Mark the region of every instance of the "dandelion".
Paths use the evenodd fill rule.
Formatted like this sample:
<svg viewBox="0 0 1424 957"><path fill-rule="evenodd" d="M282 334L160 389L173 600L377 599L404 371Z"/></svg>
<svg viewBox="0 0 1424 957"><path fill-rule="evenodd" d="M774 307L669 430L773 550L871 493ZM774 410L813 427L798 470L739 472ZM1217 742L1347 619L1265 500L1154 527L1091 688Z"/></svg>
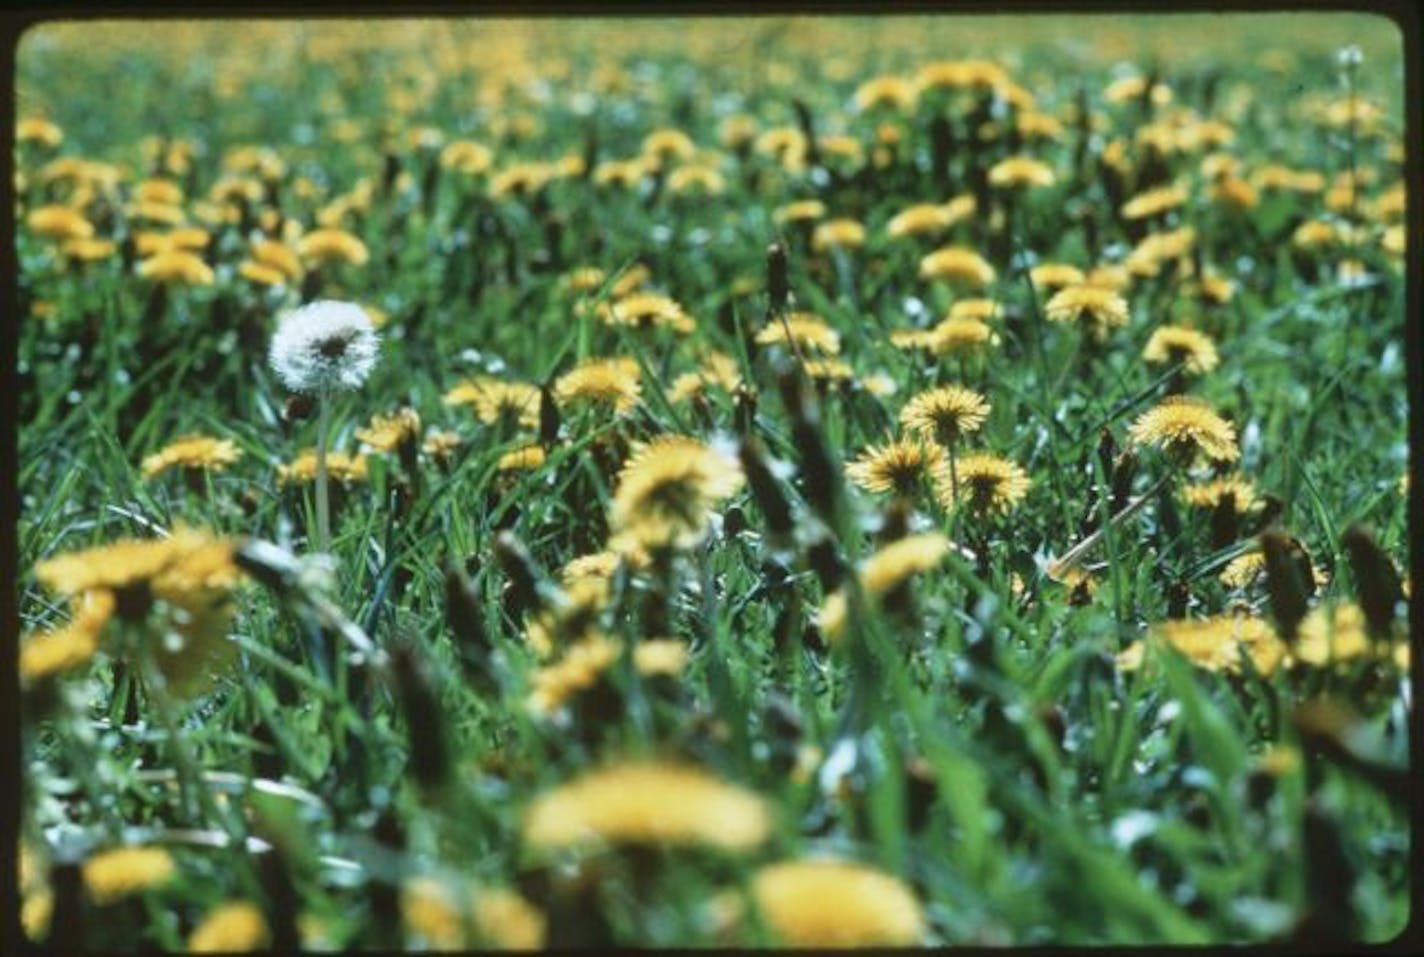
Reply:
<svg viewBox="0 0 1424 957"><path fill-rule="evenodd" d="M151 479L175 467L193 471L220 472L240 458L241 451L232 440L215 438L199 435L188 435L176 439L159 451L145 457L141 464L141 474L146 479Z"/></svg>
<svg viewBox="0 0 1424 957"><path fill-rule="evenodd" d="M714 506L739 491L745 479L736 457L685 436L672 435L660 437L638 448L620 473L610 510L610 529L616 533L626 531L638 542L648 547L690 547L703 537Z"/></svg>
<svg viewBox="0 0 1424 957"><path fill-rule="evenodd" d="M1188 505L1200 508L1215 508L1228 499L1233 503L1233 508L1238 512L1245 512L1254 507L1258 501L1255 485L1248 479L1238 474L1214 479L1208 482L1188 485L1183 488L1183 496Z"/></svg>
<svg viewBox="0 0 1424 957"><path fill-rule="evenodd" d="M411 446L420 434L421 422L418 413L409 407L404 407L391 415L375 415L368 428L356 430L355 436L357 440L373 450L387 453L394 452L403 446Z"/></svg>
<svg viewBox="0 0 1424 957"><path fill-rule="evenodd" d="M1263 552L1258 549L1244 553L1231 560L1217 577L1228 588L1239 589L1246 588L1259 579L1265 573L1265 557Z"/></svg>
<svg viewBox="0 0 1424 957"><path fill-rule="evenodd" d="M1132 441L1139 445L1155 445L1175 459L1185 462L1200 453L1215 461L1230 462L1240 457L1234 428L1202 400L1186 396L1171 396L1139 417L1128 431Z"/></svg>
<svg viewBox="0 0 1424 957"><path fill-rule="evenodd" d="M910 888L889 874L855 863L832 858L781 862L760 868L751 879L750 898L757 914L782 946L811 948L912 947L923 943L927 927L921 906ZM736 898L714 898L720 924L740 922L742 905Z"/></svg>
<svg viewBox="0 0 1424 957"><path fill-rule="evenodd" d="M819 200L802 200L786 204L776 209L773 213L773 221L779 225L800 222L812 222L823 218L827 211L825 204Z"/></svg>
<svg viewBox="0 0 1424 957"><path fill-rule="evenodd" d="M733 394L741 385L740 368L732 357L720 352L712 352L707 355L701 369L681 374L675 378L668 392L669 401L676 403L704 394L711 388L717 388L728 394Z"/></svg>
<svg viewBox="0 0 1424 957"><path fill-rule="evenodd" d="M914 82L902 77L886 75L872 78L862 83L854 92L853 99L857 109L863 112L879 106L886 106L899 110L906 110L913 106L917 98L918 92Z"/></svg>
<svg viewBox="0 0 1424 957"><path fill-rule="evenodd" d="M533 689L526 703L529 710L538 715L549 716L566 706L574 696L591 688L598 683L623 654L625 646L600 634L594 633L570 646L558 662L540 669L532 678ZM632 651L634 668L643 677L676 676L688 660L686 643L672 639L645 639L634 646Z"/></svg>
<svg viewBox="0 0 1424 957"><path fill-rule="evenodd" d="M930 329L926 344L930 351L939 356L955 355L974 352L984 347L996 345L999 341L999 337L988 324L978 319L960 318L951 316Z"/></svg>
<svg viewBox="0 0 1424 957"><path fill-rule="evenodd" d="M1292 656L1296 662L1320 667L1365 656L1372 653L1374 646L1370 639L1364 613L1359 605L1349 602L1343 602L1330 607L1318 607L1311 610L1298 625Z"/></svg>
<svg viewBox="0 0 1424 957"><path fill-rule="evenodd" d="M1123 218L1129 220L1137 220L1155 217L1180 207L1187 201L1186 189L1178 185L1172 185L1153 189L1134 196L1123 204L1121 211Z"/></svg>
<svg viewBox="0 0 1424 957"><path fill-rule="evenodd" d="M28 637L19 644L19 671L22 681L27 683L76 669L88 663L98 649L102 634L115 609L113 593L105 590L95 590L77 594L71 603L72 615L70 623L59 628Z"/></svg>
<svg viewBox="0 0 1424 957"><path fill-rule="evenodd" d="M477 142L466 140L457 140L446 145L440 155L439 162L442 168L454 170L468 176L481 175L489 170L493 160L493 152L489 147Z"/></svg>
<svg viewBox="0 0 1424 957"><path fill-rule="evenodd" d="M188 937L189 952L198 953L248 952L265 948L270 940L270 932L261 911L252 903L245 901L232 901L220 905L211 910Z"/></svg>
<svg viewBox="0 0 1424 957"><path fill-rule="evenodd" d="M648 328L666 328L683 335L691 333L697 327L694 319L685 312L681 305L669 297L654 293L642 292L632 294L608 304L601 304L599 314L605 323L616 326L620 325L643 329Z"/></svg>
<svg viewBox="0 0 1424 957"><path fill-rule="evenodd" d="M996 511L1008 512L1023 499L1031 484L1027 474L1017 463L988 453L975 453L958 460L952 482L943 481L947 476L941 475L938 488L939 501L947 508L957 508L962 505L981 515Z"/></svg>
<svg viewBox="0 0 1424 957"><path fill-rule="evenodd" d="M812 237L812 248L821 251L833 248L850 249L858 248L864 245L866 234L864 226L856 220L843 218L826 221L817 225Z"/></svg>
<svg viewBox="0 0 1424 957"><path fill-rule="evenodd" d="M915 438L900 438L881 445L870 445L856 460L845 467L847 477L860 488L875 493L892 493L898 496L909 497L918 493L926 480L937 480L946 467L945 453L938 445Z"/></svg>
<svg viewBox="0 0 1424 957"><path fill-rule="evenodd" d="M549 851L592 844L676 846L701 846L732 852L748 852L763 843L770 834L771 812L767 803L755 793L720 780L695 766L655 761L629 761L587 773L535 799L524 817L523 836L525 843L536 850Z"/></svg>
<svg viewBox="0 0 1424 957"><path fill-rule="evenodd" d="M306 262L315 265L348 264L356 266L364 265L369 260L369 253L366 246L359 238L343 230L331 228L320 228L303 235L297 244L297 253Z"/></svg>
<svg viewBox="0 0 1424 957"><path fill-rule="evenodd" d="M919 263L919 275L922 280L944 280L972 287L982 287L994 281L997 272L979 254L967 248L950 246L940 249L924 257Z"/></svg>
<svg viewBox="0 0 1424 957"><path fill-rule="evenodd" d="M214 271L199 257L191 252L180 249L170 249L159 253L141 262L137 270L140 277L167 285L209 286L214 282Z"/></svg>
<svg viewBox="0 0 1424 957"><path fill-rule="evenodd" d="M94 233L94 227L79 210L63 205L49 205L35 209L28 214L25 221L30 232L39 237L57 241L91 238Z"/></svg>
<svg viewBox="0 0 1424 957"><path fill-rule="evenodd" d="M1257 673L1269 678L1287 658L1287 649L1268 622L1256 616L1232 614L1206 618L1161 622L1149 628L1149 640L1172 648L1198 667L1211 671L1238 673L1241 669L1242 655L1246 656ZM1119 656L1118 667L1125 671L1136 670L1142 663L1142 647L1131 646Z"/></svg>
<svg viewBox="0 0 1424 957"><path fill-rule="evenodd" d="M938 234L951 226L951 217L943 205L925 203L911 206L892 217L886 224L886 234L892 238L901 238L907 236Z"/></svg>
<svg viewBox="0 0 1424 957"><path fill-rule="evenodd" d="M352 455L339 451L329 450L326 455L326 471L330 477L344 484L363 482L367 479L369 462L364 454ZM315 447L301 451L290 463L278 465L278 480L280 485L314 482L317 476L317 452Z"/></svg>
<svg viewBox="0 0 1424 957"><path fill-rule="evenodd" d="M1127 302L1115 292L1101 287L1089 285L1076 285L1063 288L1052 296L1045 305L1044 314L1049 321L1061 323L1082 323L1087 325L1095 339L1101 341L1105 339L1109 329L1126 325L1129 317Z"/></svg>
<svg viewBox="0 0 1424 957"><path fill-rule="evenodd" d="M546 461L546 452L540 445L525 445L504 454L498 459L497 468L500 472L529 471L535 470L543 466Z"/></svg>
<svg viewBox="0 0 1424 957"><path fill-rule="evenodd" d="M915 395L901 410L900 421L905 427L945 446L952 446L964 436L979 429L987 419L991 406L981 394L964 387L949 385Z"/></svg>
<svg viewBox="0 0 1424 957"><path fill-rule="evenodd" d="M756 342L765 345L783 345L789 342L801 349L834 356L840 352L841 343L839 334L818 317L806 312L794 312L784 317L784 322L770 322L757 333Z"/></svg>
<svg viewBox="0 0 1424 957"><path fill-rule="evenodd" d="M163 849L151 847L127 847L100 853L89 858L82 866L83 881L95 903L102 905L112 903L128 896L165 883L176 874L176 866L170 854Z"/></svg>
<svg viewBox="0 0 1424 957"><path fill-rule="evenodd" d="M554 382L554 395L560 405L581 405L610 410L621 416L637 406L641 394L640 371L636 360L626 356L608 359L586 359Z"/></svg>
<svg viewBox="0 0 1424 957"><path fill-rule="evenodd" d="M1165 325L1154 330L1143 350L1142 357L1147 363L1181 365L1184 371L1196 375L1206 374L1217 366L1219 359L1215 344L1210 337L1189 327Z"/></svg>
<svg viewBox="0 0 1424 957"><path fill-rule="evenodd" d="M459 384L446 393L443 400L447 406L472 405L481 421L491 425L504 421L517 422L520 426L532 428L537 426L540 397L540 389L531 383L501 380L491 377L480 377Z"/></svg>
<svg viewBox="0 0 1424 957"><path fill-rule="evenodd" d="M989 169L988 178L991 185L1002 188L1019 188L1054 185L1055 178L1052 168L1045 163L1027 156L1015 156L1002 160Z"/></svg>
<svg viewBox="0 0 1424 957"><path fill-rule="evenodd" d="M17 123L15 137L17 143L34 143L51 148L58 146L63 140L63 134L61 128L56 124L42 117L31 116L21 120Z"/></svg>

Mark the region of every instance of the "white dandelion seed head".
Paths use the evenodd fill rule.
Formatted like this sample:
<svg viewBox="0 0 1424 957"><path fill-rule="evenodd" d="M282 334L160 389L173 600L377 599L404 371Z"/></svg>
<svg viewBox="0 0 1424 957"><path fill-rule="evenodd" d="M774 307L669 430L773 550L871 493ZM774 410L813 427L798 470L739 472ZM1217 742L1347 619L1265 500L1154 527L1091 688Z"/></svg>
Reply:
<svg viewBox="0 0 1424 957"><path fill-rule="evenodd" d="M289 391L311 394L357 389L362 385L374 367L379 354L379 339L369 316L359 305L347 302L324 300L310 303L284 316L280 321L269 350L269 363Z"/></svg>

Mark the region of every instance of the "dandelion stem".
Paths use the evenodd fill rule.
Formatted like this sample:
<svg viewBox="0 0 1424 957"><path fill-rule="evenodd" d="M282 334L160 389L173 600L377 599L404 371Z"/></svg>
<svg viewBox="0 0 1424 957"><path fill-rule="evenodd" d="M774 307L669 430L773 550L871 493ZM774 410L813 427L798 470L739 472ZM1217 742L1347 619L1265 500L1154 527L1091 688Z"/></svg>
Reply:
<svg viewBox="0 0 1424 957"><path fill-rule="evenodd" d="M1114 528L1138 511L1167 484L1172 477L1172 473L1165 473L1147 491L1130 501L1105 524L1071 548L1060 558L1050 564L1055 574L1062 574L1076 564L1095 546L1105 537L1109 529Z"/></svg>
<svg viewBox="0 0 1424 957"><path fill-rule="evenodd" d="M330 547L329 492L328 488L327 449L330 421L331 394L323 392L317 399L318 413L318 431L316 445L316 463L315 470L317 525L317 546L319 552L328 552Z"/></svg>

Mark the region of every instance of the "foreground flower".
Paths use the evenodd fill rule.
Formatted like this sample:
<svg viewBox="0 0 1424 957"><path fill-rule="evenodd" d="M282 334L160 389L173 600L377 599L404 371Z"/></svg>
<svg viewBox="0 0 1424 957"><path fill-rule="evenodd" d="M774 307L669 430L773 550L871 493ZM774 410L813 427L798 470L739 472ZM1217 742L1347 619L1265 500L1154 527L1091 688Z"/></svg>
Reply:
<svg viewBox="0 0 1424 957"><path fill-rule="evenodd" d="M379 340L368 313L355 303L321 300L302 307L284 316L280 322L269 351L270 364L285 386L292 392L316 395L359 388L370 374L378 358Z"/></svg>
<svg viewBox="0 0 1424 957"><path fill-rule="evenodd" d="M1100 341L1104 339L1111 328L1124 326L1128 323L1129 313L1127 302L1115 292L1099 286L1085 285L1066 286L1053 295L1045 304L1044 313L1049 321L1068 324L1081 323L1086 324L1094 337Z"/></svg>
<svg viewBox="0 0 1424 957"><path fill-rule="evenodd" d="M233 901L218 906L208 913L188 937L188 950L195 953L249 952L265 948L270 940L270 931L260 909L248 901Z"/></svg>
<svg viewBox="0 0 1424 957"><path fill-rule="evenodd" d="M460 896L437 880L430 878L417 878L406 883L402 890L401 901L402 918L407 928L419 935L427 948L435 950L459 950L482 946L504 950L536 950L544 947L547 934L547 920L541 912L516 892L507 888L472 887L465 896L466 906L459 906Z"/></svg>
<svg viewBox="0 0 1424 957"><path fill-rule="evenodd" d="M25 638L19 646L19 672L22 682L30 682L80 668L90 661L99 647L103 631L114 611L115 602L111 592L100 590L80 594L71 602L72 616L69 624Z"/></svg>
<svg viewBox="0 0 1424 957"><path fill-rule="evenodd" d="M1234 462L1239 456L1234 428L1201 399L1185 396L1171 396L1139 417L1129 430L1131 440L1138 445L1155 445L1172 457L1187 462L1199 453L1215 461Z"/></svg>
<svg viewBox="0 0 1424 957"><path fill-rule="evenodd" d="M1142 353L1143 360L1153 364L1181 364L1186 372L1196 375L1206 374L1217 366L1219 359L1215 344L1210 337L1192 328L1168 325L1159 327L1153 332Z"/></svg>
<svg viewBox="0 0 1424 957"><path fill-rule="evenodd" d="M915 575L937 567L953 546L949 539L940 533L925 533L903 537L881 548L862 564L858 575L863 597L872 607L904 585ZM849 595L844 587L827 596L816 622L823 635L830 641L837 641L843 636L848 612Z"/></svg>
<svg viewBox="0 0 1424 957"><path fill-rule="evenodd" d="M751 880L750 895L755 910L780 945L803 948L910 947L922 944L927 928L921 907L910 887L889 874L848 861L821 859L782 862L762 867ZM741 901L723 896L715 904L720 922L740 923Z"/></svg>
<svg viewBox="0 0 1424 957"><path fill-rule="evenodd" d="M943 450L937 445L919 438L900 438L879 446L872 445L865 450L855 462L846 465L846 475L854 484L867 491L879 493L891 492L897 495L909 497L918 493L926 480L936 481L946 468L946 458Z"/></svg>
<svg viewBox="0 0 1424 957"><path fill-rule="evenodd" d="M714 506L739 491L744 480L737 458L685 436L662 436L638 449L621 471L610 511L610 528L614 533L627 532L643 546L690 547L703 537Z"/></svg>
<svg viewBox="0 0 1424 957"><path fill-rule="evenodd" d="M523 822L523 839L529 847L545 851L590 845L623 844L667 846L702 846L734 852L749 851L766 841L771 829L771 807L755 793L723 781L694 766L658 761L632 761L589 772L537 798L530 806Z"/></svg>
<svg viewBox="0 0 1424 957"><path fill-rule="evenodd" d="M148 847L130 847L103 852L90 857L82 866L82 879L94 902L101 905L108 904L166 882L176 873L176 866L170 854L163 849Z"/></svg>
<svg viewBox="0 0 1424 957"><path fill-rule="evenodd" d="M941 475L937 489L940 502L947 508L967 507L976 513L985 514L995 511L1007 512L1022 500L1031 485L1028 475L1020 466L1009 460L988 453L975 453L956 460L954 475Z"/></svg>
<svg viewBox="0 0 1424 957"><path fill-rule="evenodd" d="M1147 191L1131 198L1121 208L1123 219L1134 220L1148 218L1161 215L1184 204L1187 197L1185 189L1179 186L1168 186Z"/></svg>
<svg viewBox="0 0 1424 957"><path fill-rule="evenodd" d="M1243 615L1223 615L1214 617L1161 622L1150 627L1148 641L1160 643L1176 650L1195 665L1206 670L1234 673L1240 671L1243 653L1249 659L1253 668L1263 676L1269 677L1287 658L1287 648L1267 621L1258 617ZM1137 641L1117 656L1119 669L1126 671L1137 670L1143 663L1144 644Z"/></svg>
<svg viewBox="0 0 1424 957"><path fill-rule="evenodd" d="M79 210L63 205L50 205L34 209L26 218L26 224L30 232L37 236L57 241L90 238L94 233L94 227Z"/></svg>
<svg viewBox="0 0 1424 957"><path fill-rule="evenodd" d="M930 390L913 397L901 410L900 421L903 426L945 446L953 445L966 434L976 431L984 424L991 410L991 406L980 393L963 387L951 385Z"/></svg>
<svg viewBox="0 0 1424 957"><path fill-rule="evenodd" d="M190 470L223 471L227 466L236 462L241 455L241 451L232 440L196 435L191 435L178 438L159 451L145 457L141 464L141 473L145 479L150 479L172 468L179 467Z"/></svg>

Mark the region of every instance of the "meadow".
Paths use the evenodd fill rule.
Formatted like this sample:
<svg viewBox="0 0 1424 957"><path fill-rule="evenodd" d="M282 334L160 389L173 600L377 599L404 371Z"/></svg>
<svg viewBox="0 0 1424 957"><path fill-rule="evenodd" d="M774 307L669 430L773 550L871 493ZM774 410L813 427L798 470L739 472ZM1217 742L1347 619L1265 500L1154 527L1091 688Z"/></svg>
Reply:
<svg viewBox="0 0 1424 957"><path fill-rule="evenodd" d="M1409 922L1410 666L1403 54L1391 24L1365 15L1212 17L44 23L19 45L15 153L19 439L20 920L26 938L54 949L211 951L588 947L969 946L1386 941Z"/></svg>

